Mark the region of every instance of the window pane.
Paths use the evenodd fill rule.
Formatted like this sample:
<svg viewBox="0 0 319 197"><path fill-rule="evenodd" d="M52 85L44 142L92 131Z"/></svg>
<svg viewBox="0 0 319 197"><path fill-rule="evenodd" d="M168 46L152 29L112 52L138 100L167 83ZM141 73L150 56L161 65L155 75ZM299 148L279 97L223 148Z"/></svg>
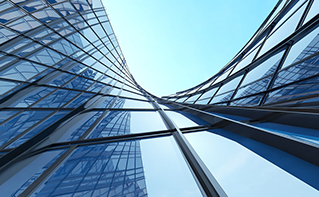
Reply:
<svg viewBox="0 0 319 197"><path fill-rule="evenodd" d="M319 192L311 185L318 185L315 177L319 176L319 168L290 155L282 151L222 129L215 129L208 132L202 132L186 134L186 137L222 187L229 196L256 196L260 197L279 196L316 196Z"/></svg>

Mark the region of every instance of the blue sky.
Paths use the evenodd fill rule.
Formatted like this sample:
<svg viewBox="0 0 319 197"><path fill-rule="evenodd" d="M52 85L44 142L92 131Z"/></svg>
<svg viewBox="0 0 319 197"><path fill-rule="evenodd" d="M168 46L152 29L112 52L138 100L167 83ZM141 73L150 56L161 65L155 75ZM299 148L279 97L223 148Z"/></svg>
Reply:
<svg viewBox="0 0 319 197"><path fill-rule="evenodd" d="M194 0L133 0L129 1L119 0L102 0L105 6L115 32L129 67L137 82L148 91L158 96L168 95L194 86L202 82L210 77L220 70L244 45L251 37L276 4L277 0L258 1L254 0L230 0L232 1Z"/></svg>

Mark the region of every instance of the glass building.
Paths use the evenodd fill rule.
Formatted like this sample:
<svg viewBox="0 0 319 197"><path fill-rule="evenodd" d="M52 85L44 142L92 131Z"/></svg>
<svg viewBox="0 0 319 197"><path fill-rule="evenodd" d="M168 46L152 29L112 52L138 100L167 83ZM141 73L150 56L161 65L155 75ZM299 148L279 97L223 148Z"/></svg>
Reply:
<svg viewBox="0 0 319 197"><path fill-rule="evenodd" d="M0 0L0 196L59 196L63 197L92 196L158 197L167 196L246 196L319 196L319 18L319 0L279 0L264 22L248 42L229 63L209 79L194 87L161 98L140 87L131 74L102 3L98 0Z"/></svg>

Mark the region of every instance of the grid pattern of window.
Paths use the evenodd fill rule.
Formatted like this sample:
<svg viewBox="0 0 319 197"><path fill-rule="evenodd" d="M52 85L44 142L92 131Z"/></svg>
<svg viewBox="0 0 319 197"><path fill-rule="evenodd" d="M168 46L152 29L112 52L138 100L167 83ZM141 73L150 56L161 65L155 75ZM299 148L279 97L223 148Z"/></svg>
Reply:
<svg viewBox="0 0 319 197"><path fill-rule="evenodd" d="M279 1L273 11L248 43L232 61L228 65L206 82L195 87L163 98L171 101L175 101L188 104L206 104L236 106L269 106L273 105L288 106L299 105L310 97L319 97L314 93L315 88L312 84L304 88L298 88L300 84L308 84L306 81L316 76L317 72L315 67L318 66L317 58L319 50L318 46L319 32L318 24L315 22L317 18L314 10L318 10L316 6L318 1L310 1L301 0L297 1ZM221 86L220 90L215 95L210 95L210 99L204 98L205 93L215 88ZM252 103L249 97L258 95L263 95ZM243 74L242 80L238 80L234 84L234 79ZM180 99L188 97L197 98L190 100ZM291 103L291 98L300 98ZM225 93L225 89L229 94ZM251 82L249 85L247 81Z"/></svg>
<svg viewBox="0 0 319 197"><path fill-rule="evenodd" d="M139 86L131 74L102 3L100 0L0 0L0 190L1 196L53 196L57 197L96 196L120 197L165 196L207 196L211 197L238 196L318 196L319 184L317 180L319 173L319 141L318 110L309 107L318 107L318 52L319 29L318 0L279 0L270 14L252 38L236 56L217 74L195 87L161 98L151 94Z"/></svg>

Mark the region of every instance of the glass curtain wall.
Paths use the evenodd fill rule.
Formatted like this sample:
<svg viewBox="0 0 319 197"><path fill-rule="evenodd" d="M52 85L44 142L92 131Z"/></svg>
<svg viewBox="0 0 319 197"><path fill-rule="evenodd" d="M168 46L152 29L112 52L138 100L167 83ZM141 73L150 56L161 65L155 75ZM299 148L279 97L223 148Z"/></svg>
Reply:
<svg viewBox="0 0 319 197"><path fill-rule="evenodd" d="M270 15L246 46L216 75L195 87L161 98L151 94L138 85L131 73L104 8L101 0L0 0L0 196L104 196L114 197L175 196L318 196L319 185L317 179L319 175L319 140L317 118L317 78L319 18L316 0L278 1Z"/></svg>

